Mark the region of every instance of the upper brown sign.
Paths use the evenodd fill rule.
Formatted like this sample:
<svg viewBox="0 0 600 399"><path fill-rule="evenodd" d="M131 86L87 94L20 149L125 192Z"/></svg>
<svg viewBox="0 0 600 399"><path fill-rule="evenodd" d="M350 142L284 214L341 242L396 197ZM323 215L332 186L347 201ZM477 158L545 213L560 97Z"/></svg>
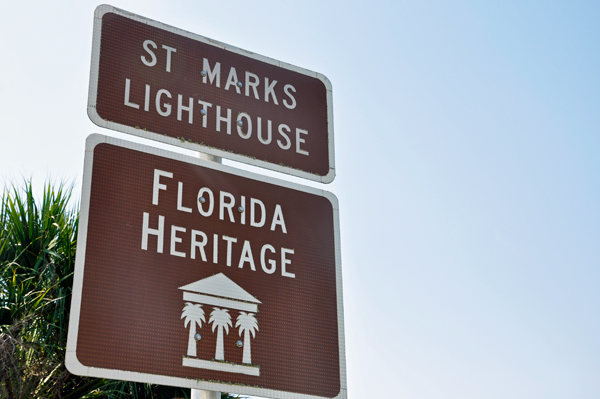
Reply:
<svg viewBox="0 0 600 399"><path fill-rule="evenodd" d="M73 374L162 384L255 396L291 399L346 398L346 391L341 272L337 200L331 193L245 172L216 163L159 150L99 135L91 135L87 141L78 244L67 349L66 365Z"/></svg>
<svg viewBox="0 0 600 399"><path fill-rule="evenodd" d="M91 120L99 126L179 146L325 183L332 182L335 176L331 84L325 76L240 49L102 4L96 9L88 109Z"/></svg>

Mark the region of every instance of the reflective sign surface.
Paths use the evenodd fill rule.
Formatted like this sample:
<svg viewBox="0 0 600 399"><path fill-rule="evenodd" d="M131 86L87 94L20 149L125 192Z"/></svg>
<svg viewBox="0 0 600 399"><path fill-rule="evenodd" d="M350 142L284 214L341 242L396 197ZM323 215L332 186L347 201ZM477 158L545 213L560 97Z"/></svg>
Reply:
<svg viewBox="0 0 600 399"><path fill-rule="evenodd" d="M200 151L246 163L326 183L334 180L333 125L330 84L325 76L227 45L107 6L101 6L96 9L88 113L93 122L100 126Z"/></svg>
<svg viewBox="0 0 600 399"><path fill-rule="evenodd" d="M95 135L88 137L71 323L69 333L67 364L69 370L78 374L270 397L345 397L345 374L337 199L333 194L236 170L222 165Z"/></svg>

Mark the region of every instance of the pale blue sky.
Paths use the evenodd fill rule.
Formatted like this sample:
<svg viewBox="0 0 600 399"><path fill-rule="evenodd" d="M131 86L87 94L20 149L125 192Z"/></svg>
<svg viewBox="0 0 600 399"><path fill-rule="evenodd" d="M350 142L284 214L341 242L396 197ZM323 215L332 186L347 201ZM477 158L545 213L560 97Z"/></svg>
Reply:
<svg viewBox="0 0 600 399"><path fill-rule="evenodd" d="M337 179L323 188L334 192L340 201L349 399L389 396L414 399L462 398L596 398L600 396L600 29L600 4L592 1L507 1L501 2L445 1L313 1L291 2L261 1L114 1L111 5L223 42L325 74L333 84ZM100 132L132 141L142 140L93 126L86 113L94 2L0 2L0 176L4 181L32 175L38 185L47 177L81 182L85 136ZM282 176L303 185L322 185Z"/></svg>

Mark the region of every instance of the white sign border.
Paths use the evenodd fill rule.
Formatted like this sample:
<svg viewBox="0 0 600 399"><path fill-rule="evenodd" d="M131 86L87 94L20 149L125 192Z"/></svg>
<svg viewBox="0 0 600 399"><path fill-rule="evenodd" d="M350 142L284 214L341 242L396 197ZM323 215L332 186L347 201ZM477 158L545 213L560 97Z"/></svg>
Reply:
<svg viewBox="0 0 600 399"><path fill-rule="evenodd" d="M341 250L339 220L339 204L337 198L333 193L315 188L256 174L217 163L172 152L99 134L93 134L87 137L86 143L79 222L79 230L77 240L78 245L76 254L65 364L70 372L77 375L174 386L188 388L281 399L331 399L324 397L255 387L225 384L198 380L111 369L88 367L80 363L76 356L78 331L81 309L81 302L87 240L94 149L98 144L105 143L216 170L230 174L328 198L333 208L336 283L340 378L340 393L333 399L347 399L346 363L341 266Z"/></svg>
<svg viewBox="0 0 600 399"><path fill-rule="evenodd" d="M331 183L335 177L332 85L328 78L322 74L279 61L254 53L165 24L107 5L100 5L95 10L94 19L91 66L88 99L88 115L92 122L98 126L128 134L153 140L180 147L202 152L243 163L323 183ZM98 87L102 18L107 13L112 13L198 41L247 57L312 77L316 78L322 81L326 88L327 110L328 142L329 172L323 176L303 171L290 167L256 159L250 156L230 152L199 144L179 140L179 139L105 120L101 118L97 112L96 103Z"/></svg>

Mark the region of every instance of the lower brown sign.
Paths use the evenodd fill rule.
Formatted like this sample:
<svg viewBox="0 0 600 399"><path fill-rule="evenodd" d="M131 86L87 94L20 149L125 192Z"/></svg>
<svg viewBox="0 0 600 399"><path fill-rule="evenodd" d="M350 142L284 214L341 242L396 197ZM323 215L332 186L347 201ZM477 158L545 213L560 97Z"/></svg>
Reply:
<svg viewBox="0 0 600 399"><path fill-rule="evenodd" d="M74 288L67 351L67 368L75 374L278 398L323 397L346 397L345 364L337 200L334 194L233 169L223 165L92 134L87 142Z"/></svg>

